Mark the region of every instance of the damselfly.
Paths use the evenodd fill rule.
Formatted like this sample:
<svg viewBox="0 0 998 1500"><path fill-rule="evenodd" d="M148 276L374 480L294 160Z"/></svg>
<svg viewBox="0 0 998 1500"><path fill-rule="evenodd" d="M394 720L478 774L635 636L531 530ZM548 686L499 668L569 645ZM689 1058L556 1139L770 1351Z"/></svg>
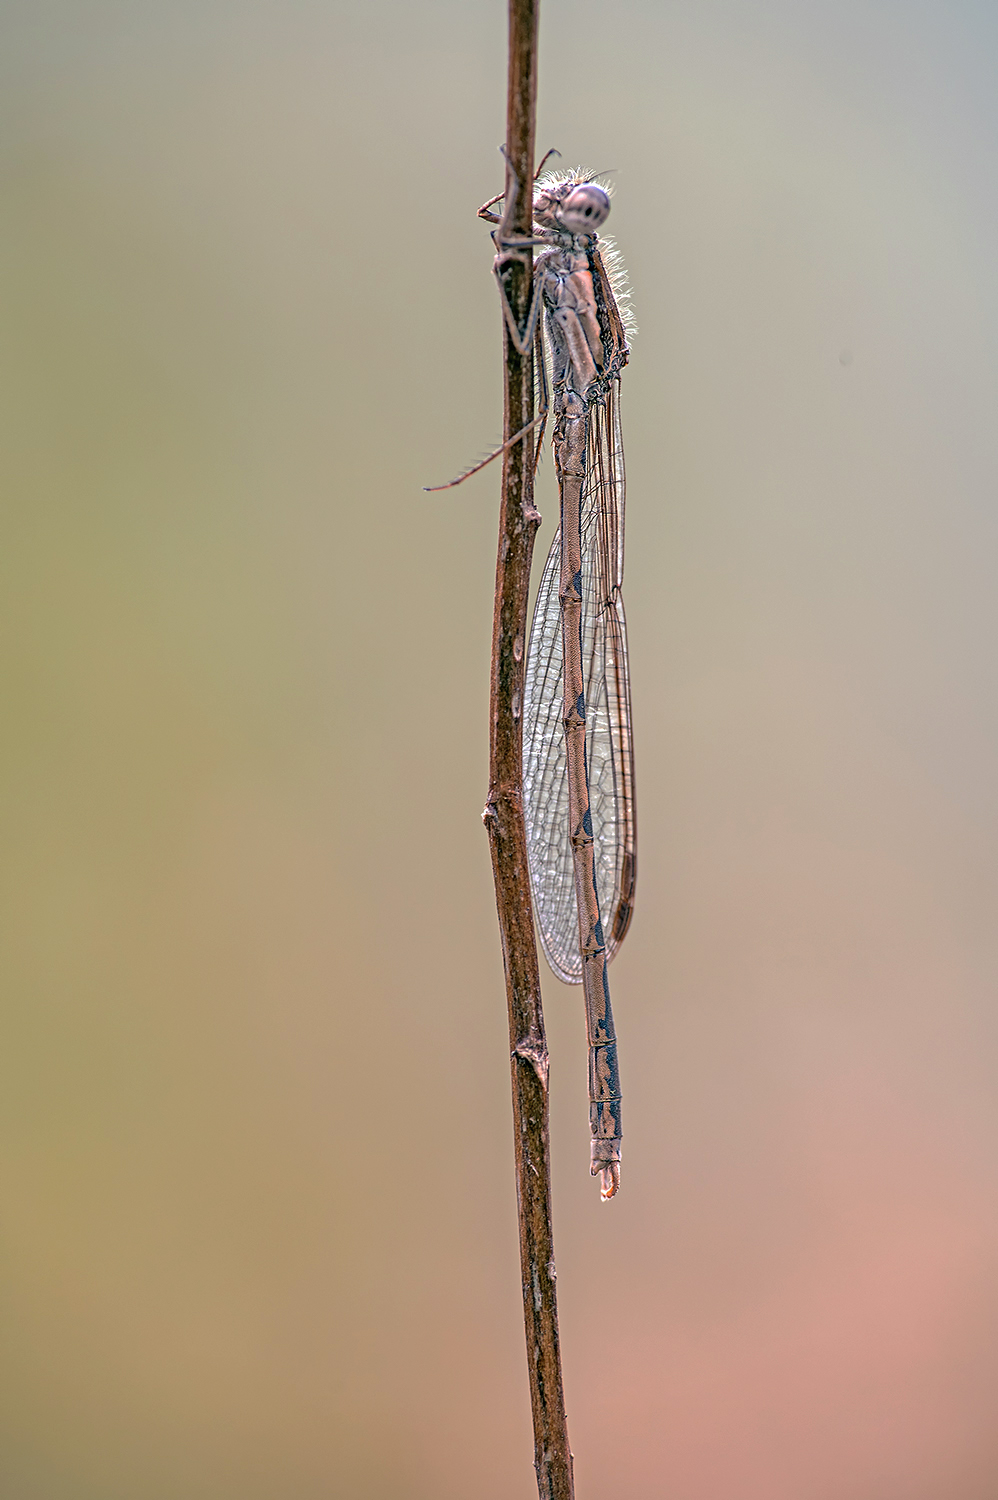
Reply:
<svg viewBox="0 0 998 1500"><path fill-rule="evenodd" d="M493 209L503 194L483 205L479 215L498 225L496 270L510 333L522 354L536 341L541 397L541 423L552 391L554 458L559 485L561 520L543 571L532 620L524 679L524 794L531 886L542 947L553 972L565 982L583 984L589 1048L591 1172L600 1176L602 1198L612 1198L620 1184L621 1108L615 1036L606 967L629 928L636 878L636 832L628 659L623 602L624 462L619 413L619 377L628 357L616 256L600 253L597 231L611 210L608 192L593 177L578 171L547 176L534 184L532 240L513 240ZM517 329L502 289L503 259L530 246L540 249L533 263L533 295L526 327ZM551 356L543 348L540 306L544 307ZM503 445L527 438L529 427Z"/></svg>

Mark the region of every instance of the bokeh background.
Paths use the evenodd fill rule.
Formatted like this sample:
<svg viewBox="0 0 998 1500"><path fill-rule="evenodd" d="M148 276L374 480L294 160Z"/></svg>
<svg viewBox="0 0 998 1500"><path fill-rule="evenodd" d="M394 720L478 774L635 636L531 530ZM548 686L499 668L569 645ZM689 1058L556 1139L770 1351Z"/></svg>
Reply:
<svg viewBox="0 0 998 1500"><path fill-rule="evenodd" d="M503 0L365 6L295 0L5 0L0 9L3 732L1 1493L9 1500L522 1500L535 1494L520 1310L503 988L482 809L498 473L442 497L422 494L489 449L500 431L499 315L479 203L500 187L506 62ZM538 145L616 176L612 227L631 273L639 332L623 390L629 485L628 581L641 825L637 916L612 975L627 1103L623 1192L605 1207L590 1179L580 994L545 978L552 1065L556 1233L567 1396L580 1500L990 1500L998 1491L998 422L998 10L978 0L544 0ZM554 486L545 465L540 548L553 534Z"/></svg>

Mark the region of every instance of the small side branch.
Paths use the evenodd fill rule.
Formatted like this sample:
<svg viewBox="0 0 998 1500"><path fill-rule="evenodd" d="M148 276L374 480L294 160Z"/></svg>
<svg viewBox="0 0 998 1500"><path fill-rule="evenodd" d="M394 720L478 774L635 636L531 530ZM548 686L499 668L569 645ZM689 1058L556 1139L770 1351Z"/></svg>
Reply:
<svg viewBox="0 0 998 1500"><path fill-rule="evenodd" d="M522 704L529 579L538 515L532 499L535 463L534 352L531 339L513 333L529 327L533 288L531 240L539 0L509 0L509 58L504 227L524 248L504 259L502 287L509 306L504 319L504 443L490 694L490 789L484 819L489 834L505 972L509 1024L521 1272L539 1500L574 1500L572 1464L564 1405L555 1287L551 1205L546 1044L528 876L526 836L522 806Z"/></svg>

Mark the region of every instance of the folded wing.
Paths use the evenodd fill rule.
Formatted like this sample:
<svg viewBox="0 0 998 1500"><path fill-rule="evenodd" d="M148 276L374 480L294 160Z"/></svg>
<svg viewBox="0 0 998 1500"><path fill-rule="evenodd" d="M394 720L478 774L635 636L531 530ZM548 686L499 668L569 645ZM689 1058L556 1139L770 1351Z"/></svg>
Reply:
<svg viewBox="0 0 998 1500"><path fill-rule="evenodd" d="M626 934L632 910L636 870L636 840L633 755L625 617L621 595L623 569L624 469L619 417L619 386L614 380L603 400L591 408L581 520L583 551L583 652L587 730L587 761L600 911L609 958ZM567 768L563 726L559 532L555 537L544 567L533 616L525 674L524 707L524 789L530 876L536 917L544 953L555 974L568 984L582 982L578 918L568 823Z"/></svg>

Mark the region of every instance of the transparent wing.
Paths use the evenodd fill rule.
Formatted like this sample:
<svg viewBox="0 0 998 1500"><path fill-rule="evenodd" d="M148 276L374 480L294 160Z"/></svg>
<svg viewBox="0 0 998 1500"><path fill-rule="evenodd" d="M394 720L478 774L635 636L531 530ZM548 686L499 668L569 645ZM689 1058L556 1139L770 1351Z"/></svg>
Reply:
<svg viewBox="0 0 998 1500"><path fill-rule="evenodd" d="M587 452L587 476L582 495L583 591L583 660L586 674L587 764L596 859L597 886L608 957L612 956L627 930L633 903L636 863L633 755L625 620L620 592L623 570L624 473L617 382L612 384L605 400L591 410ZM566 982L581 983L578 919L568 821L567 767L563 726L559 532L554 538L545 565L534 610L525 675L524 712L524 787L530 877L542 947L553 972Z"/></svg>
<svg viewBox="0 0 998 1500"><path fill-rule="evenodd" d="M560 527L555 535L546 560L533 613L525 674L524 697L524 795L529 867L535 914L543 950L554 973L566 983L581 983L581 964L572 854L568 834L569 815L567 769L563 719L563 681L560 598Z"/></svg>
<svg viewBox="0 0 998 1500"><path fill-rule="evenodd" d="M623 602L625 479L619 408L619 382L612 382L605 400L592 411L582 506L583 576L583 646L586 668L587 761L591 813L596 850L597 885L608 958L612 958L627 930L632 913L636 872L636 830L632 725L626 626Z"/></svg>

